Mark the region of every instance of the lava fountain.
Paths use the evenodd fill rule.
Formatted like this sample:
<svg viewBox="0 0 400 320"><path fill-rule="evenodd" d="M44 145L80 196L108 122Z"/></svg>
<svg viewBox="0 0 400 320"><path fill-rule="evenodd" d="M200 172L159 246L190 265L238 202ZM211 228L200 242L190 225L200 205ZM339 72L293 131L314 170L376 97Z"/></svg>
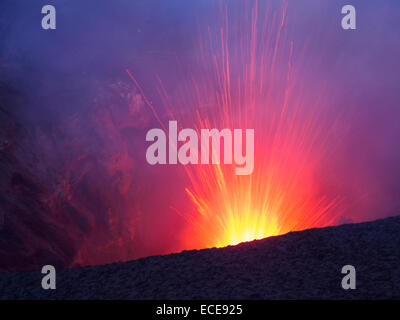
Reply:
<svg viewBox="0 0 400 320"><path fill-rule="evenodd" d="M192 212L179 212L187 222L182 238L183 248L188 249L225 246L293 231L333 224L340 214L340 195L324 194L320 187L315 174L322 164L325 157L329 157L335 150L329 142L333 137L338 120L326 117L326 109L330 107L325 83L309 85L307 81L307 70L309 63L306 58L307 50L305 45L298 46L286 36L287 5L278 10L263 7L256 2L251 8L246 4L237 12L223 5L219 6L219 23L208 27L207 32L202 34L198 43L198 61L192 71L191 81L185 84L179 98L187 106L196 106L188 112L177 112L173 103L174 99L165 87L163 80L159 77L159 94L170 118L179 119L178 123L197 130L198 134L202 128L255 129L255 161L253 174L246 176L236 175L233 166L224 164L204 165L185 165L189 183L185 190L194 207ZM163 121L150 101L143 97L164 129ZM127 72L144 96L143 91L131 73Z"/></svg>

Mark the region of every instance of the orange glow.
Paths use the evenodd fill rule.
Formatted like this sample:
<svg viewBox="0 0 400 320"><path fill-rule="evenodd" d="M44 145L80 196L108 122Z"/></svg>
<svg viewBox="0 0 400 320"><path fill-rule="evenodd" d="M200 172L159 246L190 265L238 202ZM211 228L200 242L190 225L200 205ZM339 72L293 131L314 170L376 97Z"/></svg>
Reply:
<svg viewBox="0 0 400 320"><path fill-rule="evenodd" d="M185 190L194 206L193 212L178 212L188 221L182 236L183 249L220 247L314 227L320 227L332 224L340 213L338 207L340 197L325 195L319 188L315 176L322 159L334 151L325 147L335 125L334 121L323 117L321 110L326 107L324 95L326 90L322 84L318 87L318 91L307 89L303 82L302 75L304 71L306 51L302 44L296 47L290 39L285 38L286 6L278 12L271 9L260 9L257 4L251 8L244 4L247 14L231 12L225 7L221 8L222 18L220 27L208 29L208 35L200 40L199 46L201 70L196 70L196 76L186 85L187 89L180 98L186 106L198 107L189 115L185 114L179 116L188 128L195 127L198 131L203 128L230 128L255 129L255 165L253 174L248 176L236 176L232 165L188 165L184 167L190 182ZM172 115L169 96L160 80L160 94L164 102L164 108ZM241 27L231 31L230 26L235 24Z"/></svg>

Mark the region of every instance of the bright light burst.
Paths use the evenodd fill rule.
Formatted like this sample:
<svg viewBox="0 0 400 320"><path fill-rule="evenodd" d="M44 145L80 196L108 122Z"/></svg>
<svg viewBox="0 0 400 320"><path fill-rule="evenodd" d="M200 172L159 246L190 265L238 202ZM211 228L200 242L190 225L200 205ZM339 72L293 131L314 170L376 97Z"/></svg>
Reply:
<svg viewBox="0 0 400 320"><path fill-rule="evenodd" d="M305 46L299 46L295 51L295 45L286 35L287 5L280 10L262 7L256 2L252 8L245 2L240 11L233 12L226 6L220 6L221 25L210 27L199 43L199 69L187 84L180 98L188 106L197 106L189 115L182 115L185 124L198 130L202 128L255 128L255 165L253 174L249 176L236 176L232 165L185 165L190 184L185 189L196 209L192 212L182 214L188 222L183 234L183 247L188 249L230 245L280 234L287 232L332 224L339 214L339 197L324 194L320 189L315 177L315 173L323 158L329 156L328 139L336 122L325 117L323 108L327 108L324 85L320 84L317 89L308 87L304 74L307 65ZM177 117L172 111L171 98L160 79L160 94L164 102L164 108ZM149 104L156 115L153 106Z"/></svg>

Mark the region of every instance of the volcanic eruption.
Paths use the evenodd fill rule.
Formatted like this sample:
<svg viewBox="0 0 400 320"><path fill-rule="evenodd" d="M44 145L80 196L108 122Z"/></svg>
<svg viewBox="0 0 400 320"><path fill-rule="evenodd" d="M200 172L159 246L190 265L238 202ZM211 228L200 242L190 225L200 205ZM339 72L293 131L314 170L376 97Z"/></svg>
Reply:
<svg viewBox="0 0 400 320"><path fill-rule="evenodd" d="M0 155L0 270L33 270L45 264L66 267L97 265L186 250L222 247L310 228L370 220L394 214L399 206L398 100L398 40L386 27L399 22L391 10L374 4L363 13L369 17L381 10L387 18L378 29L366 26L354 32L339 29L336 4L330 2L321 7L315 0L307 0L309 6L279 0L206 3L199 1L161 2L148 0L145 5L127 2L115 7L106 1L76 5L59 4L57 12L62 26L52 33L35 28L37 22L23 3L9 2L4 8L1 20L7 34L0 43L1 100ZM254 132L254 162L248 175L235 174L240 165L225 160L235 154L226 153L228 140L222 137L218 140L221 158L216 162L211 151L207 165L198 153L191 154L192 163L163 166L146 162L146 133L158 128L169 134L169 123L177 123L176 133L191 128L200 140L202 129L233 133L242 129L242 159L246 156L246 132ZM184 143L178 136L166 148L177 152ZM83 14L90 11L90 20Z"/></svg>
<svg viewBox="0 0 400 320"><path fill-rule="evenodd" d="M287 4L280 11L261 6L256 2L254 6L241 8L249 14L243 16L229 10L227 5L219 6L219 23L208 28L208 33L199 33L198 60L186 88L178 98L172 99L159 76L159 91L162 96L163 106L169 116L184 123L184 127L195 128L199 137L205 128L231 129L240 128L254 128L256 138L255 151L255 170L249 177L237 176L232 166L220 163L209 166L188 164L185 169L190 182L185 189L196 210L180 213L187 221L183 238L185 248L195 248L220 247L302 229L331 225L342 213L339 207L341 194L325 194L320 191L315 176L318 166L333 152L335 136L332 140L332 133L340 120L339 116L328 119L323 115L331 107L327 101L327 87L323 84L310 88L304 88L304 71L306 46L296 46L286 34ZM161 126L165 127L155 108L148 98L143 97ZM190 109L183 114L170 104L177 100ZM140 92L145 92L130 72L126 71ZM220 149L225 151L227 139L221 139ZM170 149L177 149L176 142L170 142ZM234 24L241 26L231 30ZM334 143L326 144L331 139Z"/></svg>

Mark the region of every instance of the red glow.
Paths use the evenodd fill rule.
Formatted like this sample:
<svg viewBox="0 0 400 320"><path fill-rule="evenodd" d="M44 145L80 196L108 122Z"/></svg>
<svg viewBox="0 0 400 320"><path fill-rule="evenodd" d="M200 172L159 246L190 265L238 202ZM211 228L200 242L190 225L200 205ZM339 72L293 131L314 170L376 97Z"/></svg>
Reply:
<svg viewBox="0 0 400 320"><path fill-rule="evenodd" d="M201 76L193 76L187 91L179 98L188 106L198 106L189 117L185 115L186 127L195 127L198 131L203 128L255 128L255 168L252 176L236 176L232 167L227 165L189 165L185 167L190 183L185 189L193 204L194 212L179 212L188 221L183 235L183 248L187 249L224 246L284 233L291 231L331 225L340 213L338 208L339 198L321 194L314 176L321 159L329 155L332 150L327 149L326 142L335 123L322 117L319 110L324 109L323 86L312 92L303 87L300 70L305 61L301 52L294 59L294 43L285 38L286 7L279 12L271 11L260 16L257 5L253 8L247 8L251 13L251 20L234 20L241 28L231 32L228 9L222 7L223 24L215 30L209 28L207 36L201 39L199 46L200 56ZM164 107L175 118L168 94L160 80ZM152 105L148 103L151 109L161 123ZM231 42L241 44L237 47L230 46ZM137 86L136 79L128 72Z"/></svg>

